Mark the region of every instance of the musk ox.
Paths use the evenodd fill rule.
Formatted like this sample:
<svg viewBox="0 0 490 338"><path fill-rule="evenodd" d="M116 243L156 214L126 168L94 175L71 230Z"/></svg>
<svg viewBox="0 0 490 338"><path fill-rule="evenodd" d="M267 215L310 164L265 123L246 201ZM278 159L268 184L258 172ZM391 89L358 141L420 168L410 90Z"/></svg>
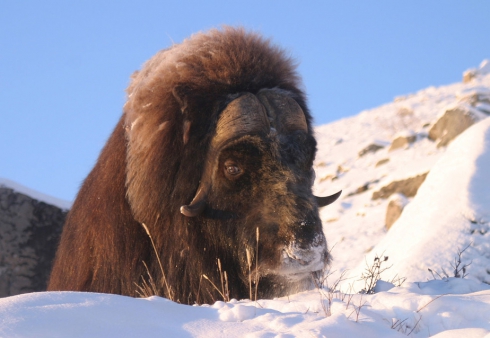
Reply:
<svg viewBox="0 0 490 338"><path fill-rule="evenodd" d="M157 54L145 63L141 71L134 73L127 91L127 100L120 120L101 153L95 166L84 182L66 220L47 290L87 291L137 296L139 287L155 282L153 292L182 303L209 303L223 298L211 282L219 286L225 270L230 298L249 298L251 280L258 281L258 297L268 298L302 290L311 285L313 275L323 271L330 258L317 209L334 201L341 192L324 198L312 195L314 176L312 168L316 147L310 114L294 63L283 51L258 35L236 28L225 28L196 35Z"/></svg>

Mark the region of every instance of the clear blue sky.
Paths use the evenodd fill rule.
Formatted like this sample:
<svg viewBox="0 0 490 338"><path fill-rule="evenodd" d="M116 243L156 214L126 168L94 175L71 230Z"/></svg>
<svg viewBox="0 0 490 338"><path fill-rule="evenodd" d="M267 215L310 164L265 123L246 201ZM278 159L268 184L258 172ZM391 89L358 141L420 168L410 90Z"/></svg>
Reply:
<svg viewBox="0 0 490 338"><path fill-rule="evenodd" d="M490 58L490 1L417 0L405 1L280 1L276 0L248 1L122 1L16 1L0 0L0 176L58 198L73 200L81 183L94 164L99 153L120 115L130 74L157 51L179 42L193 33L226 24L243 26L260 32L288 50L298 60L316 125L327 123L391 101L396 96L416 91L432 85L437 86L460 81L463 70L478 66L483 59Z"/></svg>

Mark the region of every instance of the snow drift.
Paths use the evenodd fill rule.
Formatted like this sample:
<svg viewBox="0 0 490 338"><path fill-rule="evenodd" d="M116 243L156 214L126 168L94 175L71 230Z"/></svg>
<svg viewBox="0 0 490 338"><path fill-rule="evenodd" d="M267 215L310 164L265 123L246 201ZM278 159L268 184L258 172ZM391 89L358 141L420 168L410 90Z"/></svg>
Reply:
<svg viewBox="0 0 490 338"><path fill-rule="evenodd" d="M367 256L365 261L369 264L374 261L375 256L388 256L393 266L385 272L384 278L391 279L397 276L406 277L408 281L424 281L434 278L428 269L433 270L443 276L445 270L450 277L454 277L455 260L463 250L460 269L467 265L466 273L469 277L490 285L490 181L488 173L490 172L490 119L486 119L468 129L449 146L446 152L433 167L414 199L406 208L398 220L375 248ZM363 261L360 266L350 273L354 276L360 276L366 265Z"/></svg>

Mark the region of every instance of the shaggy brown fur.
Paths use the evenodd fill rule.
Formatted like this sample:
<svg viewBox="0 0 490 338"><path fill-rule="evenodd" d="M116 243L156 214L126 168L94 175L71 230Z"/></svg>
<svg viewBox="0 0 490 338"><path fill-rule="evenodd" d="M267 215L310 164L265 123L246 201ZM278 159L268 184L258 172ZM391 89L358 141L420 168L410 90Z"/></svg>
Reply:
<svg viewBox="0 0 490 338"><path fill-rule="evenodd" d="M277 245L286 245L294 239L303 247L312 242L324 242L316 203L311 193L312 177L311 168L317 145L312 135L311 119L293 62L284 52L256 34L246 33L241 29L225 28L195 35L181 43L158 53L133 75L127 91L128 98L123 115L102 152L94 168L85 181L67 218L47 290L73 290L112 293L136 296L137 287L147 275L143 262L147 264L153 278L160 281L162 276L150 241L141 224L146 224L155 242L174 300L185 303L212 302L221 297L201 276L205 274L218 285L220 279L215 262L220 259L229 279L231 297L248 298L246 247L254 253L256 227L260 228L259 254L262 279L259 286L259 296L270 297L284 294L288 283L275 276L266 276L281 259ZM229 180L218 169L204 214L194 217L186 217L178 210L192 201L201 182L208 149L221 113L229 103L244 93L258 94L263 88L275 88L297 102L304 113L308 131L273 137L265 134L245 136L231 143L220 155L220 167L227 158L241 160L247 173L240 181ZM169 297L165 287L161 285L158 294Z"/></svg>

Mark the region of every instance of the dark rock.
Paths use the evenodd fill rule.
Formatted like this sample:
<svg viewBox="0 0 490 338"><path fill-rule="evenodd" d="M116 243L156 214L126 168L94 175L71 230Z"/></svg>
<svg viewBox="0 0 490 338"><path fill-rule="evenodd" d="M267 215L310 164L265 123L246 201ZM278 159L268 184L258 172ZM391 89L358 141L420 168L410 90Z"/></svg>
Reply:
<svg viewBox="0 0 490 338"><path fill-rule="evenodd" d="M363 149L358 153L359 157L361 157L369 153L374 153L379 150L385 147L382 145L376 144L374 143L367 146L367 147Z"/></svg>
<svg viewBox="0 0 490 338"><path fill-rule="evenodd" d="M67 212L55 206L34 199L4 186L0 186L0 297L15 295L19 294L46 290L47 282L58 243L62 228Z"/></svg>
<svg viewBox="0 0 490 338"><path fill-rule="evenodd" d="M354 191L348 194L347 195L347 196L351 196L362 193L368 190L369 188L369 183L370 182L366 183L362 186L359 187Z"/></svg>
<svg viewBox="0 0 490 338"><path fill-rule="evenodd" d="M379 180L374 180L367 182L363 185L359 187L354 191L346 195L348 196L352 196L358 194L360 194L370 189L371 185L379 182Z"/></svg>

